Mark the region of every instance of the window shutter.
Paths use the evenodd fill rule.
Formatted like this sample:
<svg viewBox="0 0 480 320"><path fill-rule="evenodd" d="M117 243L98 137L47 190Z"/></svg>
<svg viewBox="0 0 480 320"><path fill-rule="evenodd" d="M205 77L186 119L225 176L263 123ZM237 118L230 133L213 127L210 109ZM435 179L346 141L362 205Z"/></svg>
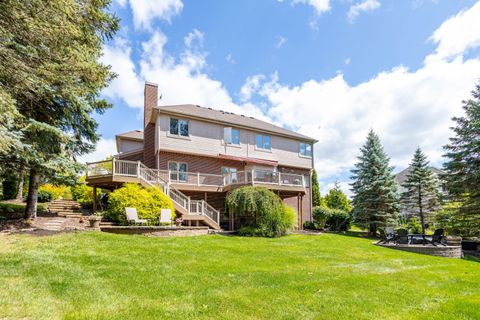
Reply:
<svg viewBox="0 0 480 320"><path fill-rule="evenodd" d="M225 127L224 130L224 142L227 143L232 143L232 128L230 127Z"/></svg>

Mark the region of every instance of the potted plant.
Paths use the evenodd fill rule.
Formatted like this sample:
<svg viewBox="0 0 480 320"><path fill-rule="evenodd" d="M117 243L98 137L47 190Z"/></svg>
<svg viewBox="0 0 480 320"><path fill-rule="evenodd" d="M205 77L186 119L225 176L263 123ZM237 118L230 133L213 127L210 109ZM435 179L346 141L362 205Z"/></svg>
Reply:
<svg viewBox="0 0 480 320"><path fill-rule="evenodd" d="M97 229L100 227L100 222L102 219L103 218L99 215L92 215L89 217L90 227Z"/></svg>
<svg viewBox="0 0 480 320"><path fill-rule="evenodd" d="M175 221L175 225L178 227L180 227L182 225L183 219L180 217L176 217L174 221Z"/></svg>

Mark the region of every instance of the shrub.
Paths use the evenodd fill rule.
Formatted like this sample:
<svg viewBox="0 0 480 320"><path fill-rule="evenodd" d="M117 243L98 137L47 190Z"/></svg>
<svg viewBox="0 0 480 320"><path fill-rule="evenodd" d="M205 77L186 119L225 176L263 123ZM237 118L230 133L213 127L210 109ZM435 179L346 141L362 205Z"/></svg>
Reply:
<svg viewBox="0 0 480 320"><path fill-rule="evenodd" d="M314 222L315 229L323 229L330 214L331 209L328 208L323 206L317 206L312 209L312 215Z"/></svg>
<svg viewBox="0 0 480 320"><path fill-rule="evenodd" d="M89 186L87 186L85 181L86 177L84 176L80 178L78 183L70 188L73 200L77 201L84 209L92 209L93 207L93 188ZM101 193L101 189L97 189L97 198Z"/></svg>
<svg viewBox="0 0 480 320"><path fill-rule="evenodd" d="M312 214L314 221L314 225L315 229L321 229L325 227L332 231L346 231L350 228L351 222L351 215L346 211L341 210L337 209L333 209L321 206L313 207Z"/></svg>
<svg viewBox="0 0 480 320"><path fill-rule="evenodd" d="M44 194L49 193L51 196L51 200L64 199L71 199L72 195L71 196L70 188L67 186L57 186L50 184L46 184L39 186L38 191L44 193Z"/></svg>
<svg viewBox="0 0 480 320"><path fill-rule="evenodd" d="M38 202L42 203L47 202L51 202L53 199L53 193L49 190L38 190L37 199Z"/></svg>
<svg viewBox="0 0 480 320"><path fill-rule="evenodd" d="M8 220L21 219L24 217L25 205L23 204L4 203L0 203L0 217L1 217ZM44 205L40 204L37 207L37 212L39 213L46 212L46 208Z"/></svg>
<svg viewBox="0 0 480 320"><path fill-rule="evenodd" d="M331 213L326 222L327 225L330 231L345 231L349 230L351 222L351 216L348 212L341 210L335 209L331 209Z"/></svg>
<svg viewBox="0 0 480 320"><path fill-rule="evenodd" d="M418 234L422 233L422 227L417 218L415 217L411 217L409 220L407 227L409 232L413 234Z"/></svg>
<svg viewBox="0 0 480 320"><path fill-rule="evenodd" d="M6 200L13 199L17 196L18 188L18 180L17 176L10 172L7 172L3 178L2 187L2 199Z"/></svg>
<svg viewBox="0 0 480 320"><path fill-rule="evenodd" d="M112 221L124 224L126 223L125 208L128 207L136 207L139 218L146 219L155 219L159 217L161 209L171 209L174 219L174 208L173 203L169 197L165 195L161 189L156 187L144 188L137 184L127 183L122 187L112 192L109 197L108 202L108 214L103 217L107 218Z"/></svg>
<svg viewBox="0 0 480 320"><path fill-rule="evenodd" d="M304 230L305 229L314 230L320 229L316 226L318 225L313 221L305 221L303 225Z"/></svg>
<svg viewBox="0 0 480 320"><path fill-rule="evenodd" d="M226 201L229 211L234 214L236 218L240 218L240 234L245 235L269 237L276 237L285 234L288 230L292 229L295 223L295 211L283 204L282 200L270 190L262 187L245 186L231 191L227 196Z"/></svg>

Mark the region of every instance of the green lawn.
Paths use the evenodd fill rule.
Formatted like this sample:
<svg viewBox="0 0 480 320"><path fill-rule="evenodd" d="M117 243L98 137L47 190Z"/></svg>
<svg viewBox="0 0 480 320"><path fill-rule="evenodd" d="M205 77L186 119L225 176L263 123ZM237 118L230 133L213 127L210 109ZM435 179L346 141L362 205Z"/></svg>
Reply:
<svg viewBox="0 0 480 320"><path fill-rule="evenodd" d="M90 232L43 237L33 237L28 235L0 236L0 318L59 319L214 319L455 319L480 319L480 262L432 257L397 251L373 246L370 240L331 234L316 236L293 235L277 239L267 239L215 236L179 238L153 238Z"/></svg>

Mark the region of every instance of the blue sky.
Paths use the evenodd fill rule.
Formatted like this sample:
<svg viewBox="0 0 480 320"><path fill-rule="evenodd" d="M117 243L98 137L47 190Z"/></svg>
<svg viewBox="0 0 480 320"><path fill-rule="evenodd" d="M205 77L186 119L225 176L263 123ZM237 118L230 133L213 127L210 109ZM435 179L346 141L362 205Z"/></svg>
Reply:
<svg viewBox="0 0 480 320"><path fill-rule="evenodd" d="M145 80L159 83L164 104L192 103L254 116L315 137L320 141L315 147L316 168L319 173L322 190L327 190L337 178L344 190L348 189L349 171L370 127L378 132L397 171L407 166L415 147L422 147L436 166L441 163L442 145L447 142L451 116L461 114L461 100L467 98L480 74L480 4L470 0L285 0L199 1L177 0L118 0L113 2L112 9L121 19L121 30L113 40L105 46L102 62L110 64L119 77L102 93L115 106L104 115L96 116L102 138L96 152L82 159L93 160L115 152L114 134L142 127L143 84Z"/></svg>

